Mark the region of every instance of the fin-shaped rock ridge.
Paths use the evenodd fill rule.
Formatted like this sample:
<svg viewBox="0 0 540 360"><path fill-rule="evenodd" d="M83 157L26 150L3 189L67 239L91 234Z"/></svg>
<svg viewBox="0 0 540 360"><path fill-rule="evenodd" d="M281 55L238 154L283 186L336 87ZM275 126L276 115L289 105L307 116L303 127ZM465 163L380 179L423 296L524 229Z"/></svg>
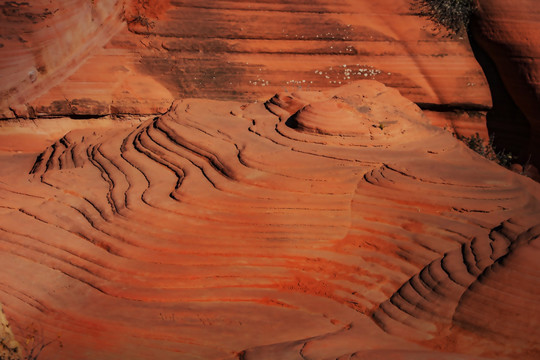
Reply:
<svg viewBox="0 0 540 360"><path fill-rule="evenodd" d="M421 110L394 90L372 80L322 92L279 93L266 102L242 103L186 99L175 102L168 113L135 126L100 131L91 129L71 131L40 154L29 174L0 173L0 264L0 300L11 323L21 332L37 323L44 343L60 339L43 350L43 359L137 358L144 359L274 359L279 358L342 359L426 359L535 358L538 353L537 331L538 273L536 258L540 208L540 185L479 157L448 133L429 125ZM510 340L503 344L498 340L501 336Z"/></svg>

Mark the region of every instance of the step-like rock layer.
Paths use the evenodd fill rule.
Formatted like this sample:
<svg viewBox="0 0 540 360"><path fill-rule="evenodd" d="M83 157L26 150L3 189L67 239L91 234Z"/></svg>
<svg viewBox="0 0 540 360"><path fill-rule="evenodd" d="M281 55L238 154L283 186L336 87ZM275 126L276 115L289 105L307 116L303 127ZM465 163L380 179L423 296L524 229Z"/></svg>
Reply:
<svg viewBox="0 0 540 360"><path fill-rule="evenodd" d="M539 352L536 336L538 268L535 264L540 208L540 185L481 158L444 131L431 127L419 108L394 90L374 81L365 81L322 92L281 92L265 102L242 103L199 100L177 100L167 113L136 126L107 130L74 130L50 146L37 158L29 175L18 172L0 173L0 300L16 334L39 333L36 343L50 344L41 352L44 359L217 359L336 358L473 359L487 357L535 358ZM510 339L503 346L493 334Z"/></svg>

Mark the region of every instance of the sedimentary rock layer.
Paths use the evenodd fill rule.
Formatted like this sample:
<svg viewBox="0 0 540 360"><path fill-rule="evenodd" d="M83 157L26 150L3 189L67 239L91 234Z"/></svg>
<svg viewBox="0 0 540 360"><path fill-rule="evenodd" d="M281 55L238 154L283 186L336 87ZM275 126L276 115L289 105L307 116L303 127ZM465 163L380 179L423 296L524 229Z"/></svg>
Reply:
<svg viewBox="0 0 540 360"><path fill-rule="evenodd" d="M0 72L2 76L0 87L0 111L2 117L25 116L36 117L33 109L28 103L47 92L55 85L64 81L84 64L89 57L106 44L122 27L122 2L115 0L90 1L86 0L65 0L61 1L35 0L31 2L0 1ZM69 94L59 92L54 100L61 101L72 99ZM94 78L96 73L86 73L87 77ZM88 96L90 103L97 100L92 96ZM78 114L78 109L72 109L71 113ZM93 109L95 116L101 113Z"/></svg>
<svg viewBox="0 0 540 360"><path fill-rule="evenodd" d="M356 0L270 1L147 1L143 0L113 1L73 0L52 5L45 1L14 7L13 2L6 3L2 25L14 28L12 39L3 44L0 71L9 80L0 85L3 92L1 108L4 117L23 116L100 116L110 114L155 114L165 112L173 99L191 97L234 100L265 99L285 89L292 91L300 89L318 90L338 87L360 79L375 79L398 89L411 100L425 104L448 105L475 110L486 109L491 105L489 91L480 67L476 62L466 39L452 39L433 35L430 24L410 13L408 0L377 1ZM38 9L43 10L30 21L19 23L20 16ZM485 128L472 121L473 131L485 132ZM472 130L459 126L468 134Z"/></svg>
<svg viewBox="0 0 540 360"><path fill-rule="evenodd" d="M537 358L538 250L540 203L540 185L479 157L445 131L431 127L419 108L393 90L373 81L366 81L322 92L282 92L263 102L247 103L194 100L176 101L168 113L135 126L102 131L89 129L74 130L50 146L24 171L1 172L0 183L0 301L18 336L37 329L43 343L53 342L43 350L42 359L297 359L422 359Z"/></svg>

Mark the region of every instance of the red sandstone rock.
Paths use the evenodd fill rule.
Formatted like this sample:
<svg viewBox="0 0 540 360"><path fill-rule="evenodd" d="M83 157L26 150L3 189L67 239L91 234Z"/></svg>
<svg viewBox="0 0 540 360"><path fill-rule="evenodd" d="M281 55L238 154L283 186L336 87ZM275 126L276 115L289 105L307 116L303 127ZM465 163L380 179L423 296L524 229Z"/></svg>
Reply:
<svg viewBox="0 0 540 360"><path fill-rule="evenodd" d="M530 128L524 131L530 135L530 143L527 151L532 154L532 163L540 164L540 124L538 115L540 111L540 6L537 0L522 0L509 2L504 0L478 0L478 10L472 25L472 31L475 39L488 54L495 64L499 74L505 86L513 100L526 117ZM515 131L513 127L519 126L515 119L509 118L505 129L509 132Z"/></svg>
<svg viewBox="0 0 540 360"><path fill-rule="evenodd" d="M0 301L18 337L36 326L42 342L56 340L43 350L42 359L294 359L471 359L490 358L537 359L540 352L537 331L538 234L540 209L540 185L481 158L443 130L431 126L418 107L394 90L372 80L322 92L281 92L265 102L243 103L188 99L175 102L167 114L134 126L73 130L46 149L32 165L27 155L2 152L0 179Z"/></svg>
<svg viewBox="0 0 540 360"><path fill-rule="evenodd" d="M9 326L9 324L2 310L2 306L0 304L0 358L8 360L16 360L20 359L20 345L14 338L14 336Z"/></svg>
<svg viewBox="0 0 540 360"><path fill-rule="evenodd" d="M1 33L9 33L10 40L3 44L0 71L2 75L0 112L4 117L76 116L114 114L155 114L165 112L174 99L190 97L229 99L265 99L279 91L304 89L317 90L337 87L359 79L374 79L396 88L414 102L430 104L470 105L484 109L491 105L488 88L481 69L475 60L466 39L448 39L431 35L428 23L409 12L407 0L378 1L354 0L297 2L285 1L259 2L249 1L180 1L116 0L73 0L55 6L48 1L36 1L29 5L16 6L6 1L0 24ZM486 130L484 125L473 122L466 124L481 133Z"/></svg>
<svg viewBox="0 0 540 360"><path fill-rule="evenodd" d="M86 62L89 56L107 43L110 39L122 26L121 14L122 6L120 1L112 0L89 1L85 0L70 0L59 3L43 0L29 2L5 1L0 2L0 33L2 37L0 72L2 76L2 83L0 89L0 111L3 117L10 117L14 115L9 108L18 116L36 116L27 109L27 104L42 95L77 71L82 63ZM59 93L54 100L64 101L66 97ZM86 74L87 78L95 76L95 74Z"/></svg>

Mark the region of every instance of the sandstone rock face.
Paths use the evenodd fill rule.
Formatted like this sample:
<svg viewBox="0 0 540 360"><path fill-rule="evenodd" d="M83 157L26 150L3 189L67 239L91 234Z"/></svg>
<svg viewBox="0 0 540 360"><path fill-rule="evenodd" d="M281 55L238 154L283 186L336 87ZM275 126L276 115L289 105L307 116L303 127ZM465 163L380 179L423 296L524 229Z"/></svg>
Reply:
<svg viewBox="0 0 540 360"><path fill-rule="evenodd" d="M478 13L472 24L474 38L494 62L499 76L512 99L526 117L528 124L523 130L518 128L522 125L517 122L516 115L507 116L503 124L497 124L496 132L503 136L507 133L521 135L521 139L514 140L510 138L510 142L523 141L523 137L531 139L527 150L532 154L532 162L540 165L540 123L538 114L540 114L540 7L538 1L534 0L507 1L503 0L478 0Z"/></svg>
<svg viewBox="0 0 540 360"><path fill-rule="evenodd" d="M2 76L0 87L0 111L3 117L16 115L23 116L33 116L37 115L26 104L48 91L53 86L64 81L71 75L98 49L103 47L120 28L122 23L121 15L122 5L120 1L114 0L71 0L59 2L44 0L36 0L31 2L15 1L0 1L0 16L1 52L0 72ZM67 95L57 94L56 101L66 101ZM93 112L98 116L101 112L96 108ZM75 108L71 111L76 114L80 111ZM90 73L86 77L96 76ZM95 98L89 97L96 103Z"/></svg>
<svg viewBox="0 0 540 360"><path fill-rule="evenodd" d="M479 157L445 131L430 126L418 107L394 90L371 80L321 92L282 92L263 102L242 103L201 100L180 100L164 115L137 125L107 130L77 129L61 138L25 167L15 154L3 153L0 180L0 264L0 299L12 324L21 330L31 323L40 324L44 340L60 339L64 347L52 344L42 351L42 359L425 359L538 358L538 241L540 225L540 185Z"/></svg>
<svg viewBox="0 0 540 360"><path fill-rule="evenodd" d="M369 1L365 0L314 1L223 1L73 0L54 6L48 1L36 1L30 6L5 1L1 32L9 32L11 39L4 43L0 73L10 79L3 84L1 110L3 117L24 116L101 116L109 114L155 114L165 112L174 99L190 97L218 99L265 99L280 91L304 89L316 90L334 88L359 79L375 79L399 90L408 98L427 107L439 105L483 111L491 105L489 91L481 69L475 60L466 39L447 39L435 36L429 31L430 24L410 13L408 0ZM485 127L466 117L440 119L435 112L434 121L469 132L485 132ZM464 118L470 129L461 126Z"/></svg>

